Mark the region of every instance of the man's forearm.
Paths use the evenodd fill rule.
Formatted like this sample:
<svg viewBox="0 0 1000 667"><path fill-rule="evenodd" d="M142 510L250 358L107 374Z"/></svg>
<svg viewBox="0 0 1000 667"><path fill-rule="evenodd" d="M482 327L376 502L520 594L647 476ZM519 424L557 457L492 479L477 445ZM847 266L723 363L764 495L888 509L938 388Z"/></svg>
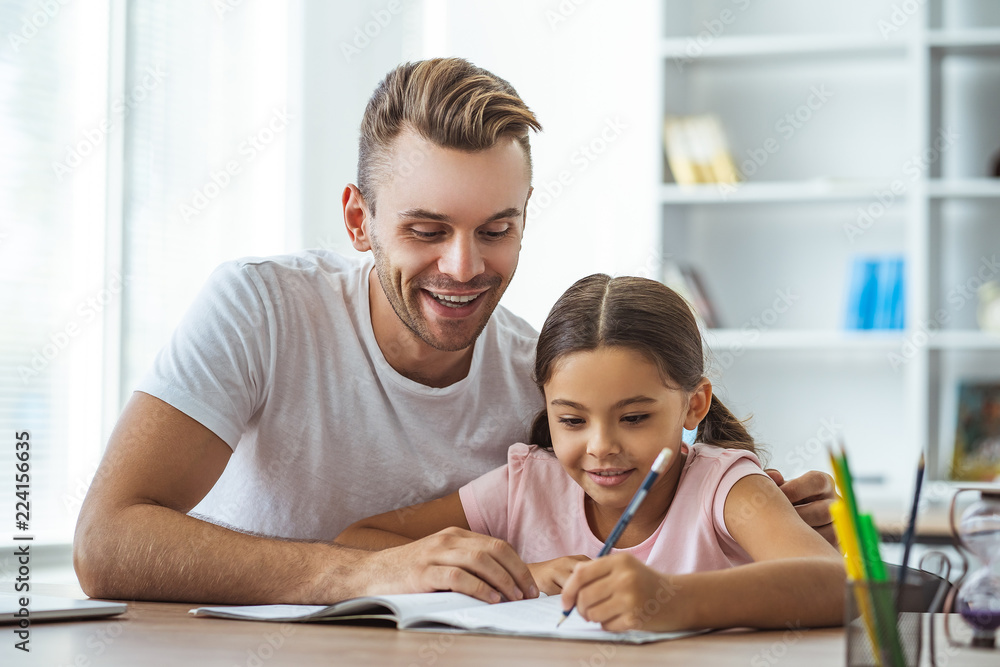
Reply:
<svg viewBox="0 0 1000 667"><path fill-rule="evenodd" d="M92 597L239 604L293 603L306 604L324 604L363 594L362 565L371 553L331 544L288 541L244 534L191 517L171 509L151 504L135 504L122 509L109 518L79 522L74 545L74 563L83 590Z"/></svg>
<svg viewBox="0 0 1000 667"><path fill-rule="evenodd" d="M388 531L376 528L355 527L351 526L340 534L336 539L334 543L350 548L369 550L380 550L411 543L414 539Z"/></svg>

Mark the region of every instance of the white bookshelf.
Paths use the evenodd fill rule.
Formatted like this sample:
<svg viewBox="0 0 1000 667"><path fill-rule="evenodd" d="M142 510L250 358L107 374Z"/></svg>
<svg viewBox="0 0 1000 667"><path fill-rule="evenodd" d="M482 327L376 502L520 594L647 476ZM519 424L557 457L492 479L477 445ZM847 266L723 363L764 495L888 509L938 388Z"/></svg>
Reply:
<svg viewBox="0 0 1000 667"><path fill-rule="evenodd" d="M930 0L912 5L906 19L892 23L896 0L851 0L845 3L802 3L795 0L714 0L697 3L663 0L660 81L663 114L718 114L744 181L730 191L715 185L675 185L664 158L659 196L662 257L693 263L698 268L724 328L705 331L714 356L713 379L737 415L753 414L752 431L769 447L771 463L792 475L810 468L826 469L825 450L815 447L826 423L841 426L858 475L883 475L885 484L860 490L872 499L900 499L909 490L918 453L927 450L932 479L944 476L953 436L957 385L963 379L1000 379L1000 336L977 329L974 300L958 304L954 289L976 274L981 258L1000 253L1000 179L990 177L991 160L1000 153L1000 4L989 0ZM844 328L851 257L895 253L906 259L906 330L850 332ZM762 161L744 162L769 138L777 140L780 149ZM815 89L825 98L815 109L800 110ZM941 131L951 142L935 154L928 153ZM777 124L790 113L797 123ZM894 181L904 185L890 198ZM864 228L862 210L873 218Z"/></svg>

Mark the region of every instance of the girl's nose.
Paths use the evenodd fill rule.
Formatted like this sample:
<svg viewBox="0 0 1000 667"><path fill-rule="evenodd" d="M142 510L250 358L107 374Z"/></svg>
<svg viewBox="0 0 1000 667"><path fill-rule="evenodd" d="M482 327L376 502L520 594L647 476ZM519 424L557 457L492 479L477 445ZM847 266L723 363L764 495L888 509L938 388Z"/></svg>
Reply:
<svg viewBox="0 0 1000 667"><path fill-rule="evenodd" d="M596 458L603 458L618 453L620 449L616 436L612 429L603 427L599 427L594 430L593 436L589 439L587 451L590 455Z"/></svg>

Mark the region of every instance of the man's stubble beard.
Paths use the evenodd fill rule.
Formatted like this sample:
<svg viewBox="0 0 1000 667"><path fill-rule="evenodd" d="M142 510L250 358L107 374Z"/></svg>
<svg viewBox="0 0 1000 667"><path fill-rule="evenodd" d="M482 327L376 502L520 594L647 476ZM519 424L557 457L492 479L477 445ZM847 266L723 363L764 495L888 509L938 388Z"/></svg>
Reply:
<svg viewBox="0 0 1000 667"><path fill-rule="evenodd" d="M496 292L493 303L480 306L483 311L482 318L471 337L459 343L446 343L436 339L428 329L422 314L422 308L418 298L412 309L406 306L401 279L397 285L394 280L399 274L386 259L386 253L377 239L377 235L372 232L371 243L376 272L381 288L397 317L416 339L439 351L454 352L464 350L473 345L487 325L503 294L513 278L516 268L505 285L500 278L479 284L474 288L488 287ZM477 285L473 280L472 285Z"/></svg>

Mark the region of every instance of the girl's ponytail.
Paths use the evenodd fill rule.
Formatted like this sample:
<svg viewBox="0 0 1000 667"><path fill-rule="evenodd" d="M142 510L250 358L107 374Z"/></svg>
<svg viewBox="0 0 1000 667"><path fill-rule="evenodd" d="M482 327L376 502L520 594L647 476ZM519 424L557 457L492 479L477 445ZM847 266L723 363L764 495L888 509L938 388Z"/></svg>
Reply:
<svg viewBox="0 0 1000 667"><path fill-rule="evenodd" d="M697 430L697 441L702 443L727 448L742 449L757 453L754 441L744 426L718 398L713 393L708 413L699 424Z"/></svg>

